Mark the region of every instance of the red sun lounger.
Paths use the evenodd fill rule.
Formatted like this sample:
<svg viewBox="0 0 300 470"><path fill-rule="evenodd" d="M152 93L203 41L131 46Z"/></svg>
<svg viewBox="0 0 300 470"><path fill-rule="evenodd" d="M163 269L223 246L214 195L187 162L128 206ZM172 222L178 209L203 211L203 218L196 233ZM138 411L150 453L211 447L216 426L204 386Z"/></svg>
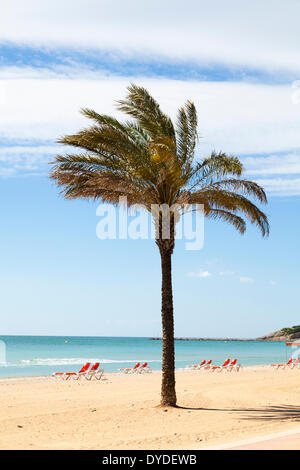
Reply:
<svg viewBox="0 0 300 470"><path fill-rule="evenodd" d="M230 358L228 358L223 364L222 366L211 366L206 369L210 370L212 372L219 371L217 372L221 372L223 370L228 366L230 362Z"/></svg>
<svg viewBox="0 0 300 470"><path fill-rule="evenodd" d="M130 368L125 368L119 369L120 372L125 373L135 373L139 367L140 366L140 362L138 362L134 367Z"/></svg>
<svg viewBox="0 0 300 470"><path fill-rule="evenodd" d="M271 364L271 367L275 367L277 371L279 369L284 369L288 367L288 368L292 368L294 367L293 360L291 357L287 362L288 363L282 364Z"/></svg>
<svg viewBox="0 0 300 470"><path fill-rule="evenodd" d="M206 364L206 360L203 360L200 364L190 365L186 367L189 368L190 368L194 370L197 370L204 366Z"/></svg>
<svg viewBox="0 0 300 470"><path fill-rule="evenodd" d="M71 378L72 376L73 378L76 376L78 380L78 378L85 373L86 373L92 363L88 362L81 368L79 372L66 372L60 373L62 372L51 374L55 377L62 378L63 380L67 380Z"/></svg>
<svg viewBox="0 0 300 470"><path fill-rule="evenodd" d="M137 368L137 373L149 373L151 372L151 368L149 367L147 362L144 362L146 363L142 364L140 368Z"/></svg>
<svg viewBox="0 0 300 470"><path fill-rule="evenodd" d="M229 372L233 371L233 370L237 372L240 370L241 366L240 364L237 364L237 359L234 359L231 363L226 366L225 369Z"/></svg>
<svg viewBox="0 0 300 470"><path fill-rule="evenodd" d="M98 380L100 380L104 372L104 370L103 369L99 369L100 364L101 363L97 362L91 367L92 368L83 374L84 376L87 380L91 380L94 378Z"/></svg>

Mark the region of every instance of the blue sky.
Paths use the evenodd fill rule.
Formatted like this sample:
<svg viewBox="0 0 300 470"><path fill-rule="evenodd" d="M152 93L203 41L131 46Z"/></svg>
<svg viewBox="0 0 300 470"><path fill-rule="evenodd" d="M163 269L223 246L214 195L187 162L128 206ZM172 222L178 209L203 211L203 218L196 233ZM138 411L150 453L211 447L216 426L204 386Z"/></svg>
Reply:
<svg viewBox="0 0 300 470"><path fill-rule="evenodd" d="M289 10L276 0L264 5L255 0L242 10L238 1L214 2L214 8L203 1L182 1L151 2L149 6L133 0L125 3L89 0L39 2L11 0L3 9L0 21L0 192L1 217L0 244L1 268L1 334L122 335L152 336L160 334L160 262L155 244L150 240L99 241L96 236L96 204L80 201L64 201L47 177L49 159L63 150L55 141L60 135L80 129L87 123L78 111L83 106L93 107L99 112L121 116L114 108L114 101L124 96L126 86L131 82L145 85L161 103L163 108L174 118L177 108L187 99L193 100L198 108L200 141L196 157L208 155L214 149L238 155L244 163L247 177L261 183L268 193L269 203L266 208L271 224L271 237L265 241L252 226L243 238L224 224L205 222L205 245L201 251L185 251L183 242L178 242L174 257L174 287L176 332L177 336L227 336L254 337L285 326L299 323L297 298L299 257L300 135L300 69L297 46L300 36L297 20L300 13L299 3L291 0Z"/></svg>

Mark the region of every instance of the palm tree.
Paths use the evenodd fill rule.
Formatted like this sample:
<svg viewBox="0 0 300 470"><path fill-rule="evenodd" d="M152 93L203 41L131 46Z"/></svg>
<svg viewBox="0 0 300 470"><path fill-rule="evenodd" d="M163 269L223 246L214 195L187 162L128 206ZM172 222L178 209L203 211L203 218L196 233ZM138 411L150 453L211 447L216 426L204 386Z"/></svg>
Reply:
<svg viewBox="0 0 300 470"><path fill-rule="evenodd" d="M121 122L113 117L98 113L90 109L81 109L82 114L93 121L93 125L74 134L62 137L57 142L83 150L83 153L70 154L56 156L50 176L62 188L61 192L66 199L85 198L97 199L117 205L120 197L127 197L128 205L142 205L150 212L152 205L173 207L191 204L201 204L206 217L231 223L242 235L246 229L245 217L258 226L263 236L268 235L269 227L267 217L249 198L253 198L262 203L268 202L264 191L257 183L241 178L243 167L238 157L213 152L211 156L198 161L193 160L197 141L197 114L194 104L189 101L179 109L176 124L167 116L146 89L132 84L125 100L117 101L117 108L130 116L132 120ZM156 243L160 251L162 275L162 371L161 404L165 406L176 406L173 302L172 291L171 260L175 242L175 227L180 215L178 211L170 209L170 237L163 236L162 217L162 210L155 216L156 234Z"/></svg>

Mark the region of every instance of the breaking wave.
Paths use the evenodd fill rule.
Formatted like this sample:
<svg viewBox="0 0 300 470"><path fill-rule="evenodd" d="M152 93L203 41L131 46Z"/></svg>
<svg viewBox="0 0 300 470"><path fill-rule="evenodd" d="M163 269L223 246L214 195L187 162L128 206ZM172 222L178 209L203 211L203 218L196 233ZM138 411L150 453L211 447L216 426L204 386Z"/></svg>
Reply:
<svg viewBox="0 0 300 470"><path fill-rule="evenodd" d="M121 363L128 364L140 362L146 362L151 363L156 362L160 363L161 360L134 359L114 359L84 358L34 358L36 359L21 360L13 362L0 363L0 367L7 367L46 366L74 365L81 365L87 362L96 363L94 362L99 362L102 364L115 364Z"/></svg>

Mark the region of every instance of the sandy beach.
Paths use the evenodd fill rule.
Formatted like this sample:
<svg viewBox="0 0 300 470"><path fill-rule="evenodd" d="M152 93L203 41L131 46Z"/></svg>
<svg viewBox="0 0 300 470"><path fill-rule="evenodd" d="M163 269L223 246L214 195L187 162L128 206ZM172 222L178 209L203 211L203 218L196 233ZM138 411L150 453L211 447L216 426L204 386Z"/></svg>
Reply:
<svg viewBox="0 0 300 470"><path fill-rule="evenodd" d="M218 374L177 371L176 378L177 382L178 408L170 409L159 407L161 372L141 375L131 375L107 374L104 381L60 381L49 377L5 379L0 380L0 449L197 449L220 443L224 443L296 428L299 424L299 386L300 370L273 371L266 367L245 368L240 373L224 373Z"/></svg>

